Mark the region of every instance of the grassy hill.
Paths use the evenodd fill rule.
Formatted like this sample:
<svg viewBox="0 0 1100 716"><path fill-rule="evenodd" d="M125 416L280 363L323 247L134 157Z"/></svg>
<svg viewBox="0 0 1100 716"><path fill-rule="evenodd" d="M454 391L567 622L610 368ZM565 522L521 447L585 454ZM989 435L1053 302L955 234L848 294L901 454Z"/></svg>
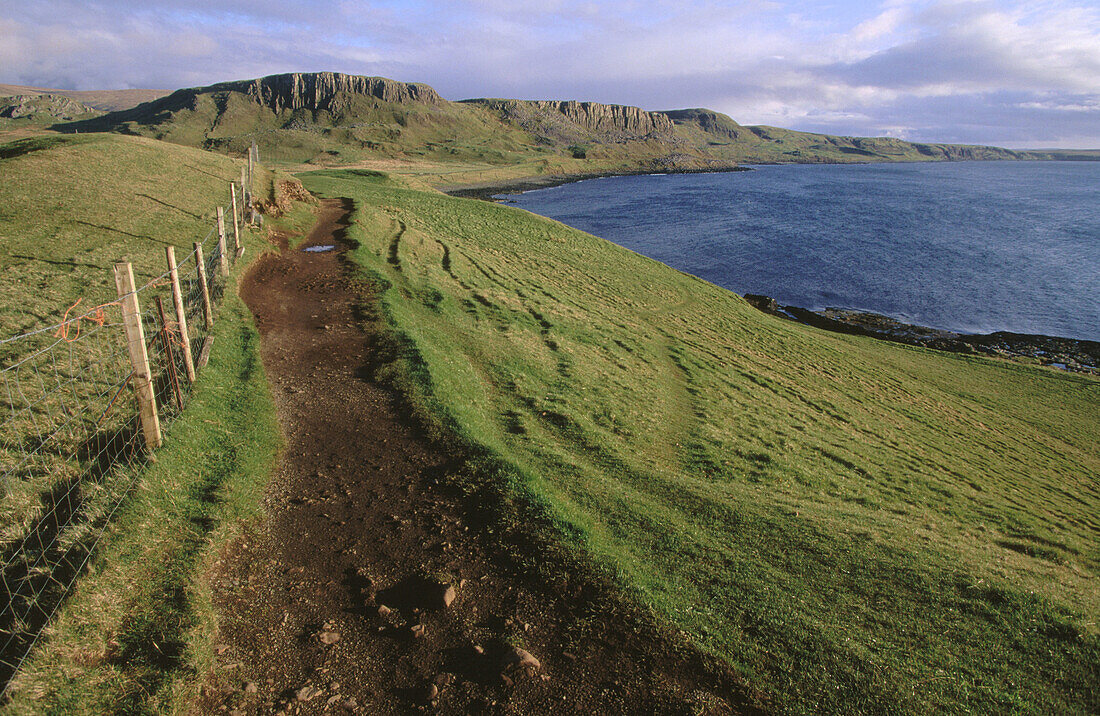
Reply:
<svg viewBox="0 0 1100 716"><path fill-rule="evenodd" d="M1095 713L1100 707L1100 588L1100 381L1042 368L920 349L820 331L760 314L738 296L586 234L509 207L451 198L375 172L327 169L302 176L311 191L355 199L356 260L381 286L391 342L379 348L377 374L400 390L431 432L462 447L468 458L459 486L479 496L502 530L501 541L533 531L610 575L625 592L711 655L732 665L782 713L1002 712ZM551 173L648 166L663 150L724 163L747 147L803 157L921 154L920 147L744 126L703 109L659 114L613 108L494 100L448 103L422 87L370 83L368 92L324 93L259 83L254 90L183 91L132 113L120 129L172 140L117 135L43 136L0 146L0 320L10 333L55 321L76 298L111 297L110 262L127 254L144 277L159 273L164 242L187 246L205 228L240 163L184 144L238 152L254 137L284 162L416 161L426 177ZM277 440L247 312L232 295L223 307L212 364L137 495L124 506L90 570L17 683L9 710L18 714L168 711L210 663L210 615L196 574L210 554L207 539L225 539L243 516L255 515ZM553 581L536 559L530 571Z"/></svg>
<svg viewBox="0 0 1100 716"><path fill-rule="evenodd" d="M608 572L634 597L709 653L731 663L785 713L1007 712L1092 714L1099 707L1100 525L1100 381L1039 368L822 332L758 313L738 296L579 231L511 208L417 190L378 173L330 170L301 175L306 186L318 194L355 198L356 260L386 288L382 305L394 339L378 373L399 388L437 434L457 439L471 455L463 488L479 493L506 531L541 525L548 540L561 540Z"/></svg>
<svg viewBox="0 0 1100 716"><path fill-rule="evenodd" d="M210 229L218 203L225 204L230 181L240 176L239 163L222 156L142 138L100 134L64 137L53 135L31 138L0 145L0 169L5 177L0 186L0 280L6 286L25 289L0 292L0 324L4 325L3 337L59 322L67 308L80 297L92 305L114 298L113 262L130 256L139 281L161 274L164 270L163 246L169 242L189 252L192 241L201 240Z"/></svg>
<svg viewBox="0 0 1100 716"><path fill-rule="evenodd" d="M201 573L209 556L239 528L240 521L262 509L262 495L280 440L248 310L234 294L231 280L218 311L213 349L180 417L168 425L155 463L115 464L105 473L106 459L91 448L135 413L130 391L81 398L82 385L108 385L114 374L102 344L78 340L27 361L18 379L2 376L4 416L0 421L0 462L5 479L0 496L0 547L9 561L12 547L47 506L70 506L70 516L55 508L44 520L73 559L92 556L4 697L4 713L37 714L169 713L192 695L189 689L213 659L213 619ZM55 324L79 298L84 309L117 297L111 264L129 258L140 285L165 271L164 246L175 244L180 261L211 228L217 205L226 203L229 180L240 177L240 162L211 153L142 138L113 135L49 136L0 144L0 341L0 367L5 370L43 344L28 339L7 342L14 334ZM40 448L45 469L8 472L23 449ZM51 611L58 603L56 584L43 584L38 608ZM12 659L20 657L4 636L1 670L6 683ZM253 257L265 243L260 235L245 230L241 239ZM106 331L120 331L117 309L109 308ZM256 189L266 199L272 177L264 170ZM5 591L12 589L11 561L4 564ZM94 436L73 453L68 441L85 439ZM56 429L61 439L43 442L42 435ZM59 406L67 418L59 431L56 421ZM48 556L35 569L51 568ZM38 337L58 342L51 331ZM45 388L61 385L45 399ZM16 412L32 399L32 410Z"/></svg>
<svg viewBox="0 0 1100 716"><path fill-rule="evenodd" d="M486 98L451 103L424 85L330 73L280 75L182 90L122 112L56 127L64 131L120 131L208 149L240 154L254 140L267 160L287 164L344 165L385 159L473 166L478 170L521 167L520 175L571 175L615 172L720 170L748 162L843 162L1021 158L1018 153L991 147L912 143L886 138L867 139L803 133L767 127L744 127L724 115L702 109L650 112L635 108L587 102L539 102ZM464 178L474 181L486 178L467 174Z"/></svg>
<svg viewBox="0 0 1100 716"><path fill-rule="evenodd" d="M107 112L128 109L142 103L151 101L170 93L166 90L144 89L101 90L65 90L6 84L0 84L0 97L23 95L46 95L63 96L87 105L98 111Z"/></svg>

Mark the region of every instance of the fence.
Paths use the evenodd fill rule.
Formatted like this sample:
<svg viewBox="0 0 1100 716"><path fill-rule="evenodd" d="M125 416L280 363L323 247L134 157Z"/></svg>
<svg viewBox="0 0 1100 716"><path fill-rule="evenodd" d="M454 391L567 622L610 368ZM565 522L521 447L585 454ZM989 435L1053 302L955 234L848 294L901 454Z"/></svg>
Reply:
<svg viewBox="0 0 1100 716"><path fill-rule="evenodd" d="M79 300L56 325L0 341L0 352L8 364L0 370L0 564L0 695L6 694L8 686L49 621L87 565L112 518L139 478L141 469L161 441L160 427L182 413L198 371L205 365L211 347L214 310L222 299L231 264L244 253L239 239L240 223L250 203L251 160L248 173L242 172L243 205L238 208L238 186L231 184L230 225L222 207L217 207L217 224L177 263L172 246L167 247L164 273L137 287L129 263L118 263L113 267L118 299L83 311Z"/></svg>

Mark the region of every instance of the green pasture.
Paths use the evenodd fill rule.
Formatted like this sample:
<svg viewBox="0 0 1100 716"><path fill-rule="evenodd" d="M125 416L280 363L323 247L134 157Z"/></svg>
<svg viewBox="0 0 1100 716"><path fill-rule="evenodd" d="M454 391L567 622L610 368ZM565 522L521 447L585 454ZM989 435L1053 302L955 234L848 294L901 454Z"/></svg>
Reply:
<svg viewBox="0 0 1100 716"><path fill-rule="evenodd" d="M706 651L731 664L785 713L1005 712L1092 713L1100 706L1100 603L1097 580L1100 563L1100 381L1047 369L827 333L760 314L734 294L589 235L516 209L412 189L387 176L361 171L323 171L300 175L307 188L320 195L354 198L355 258L384 286L383 309L394 343L379 374L401 389L436 434L457 438L484 465L497 466L494 486L543 519L548 531L613 576L624 590Z"/></svg>
<svg viewBox="0 0 1100 716"><path fill-rule="evenodd" d="M203 574L218 550L262 510L262 496L280 441L250 313L232 290L240 269L235 269L218 312L210 361L200 373L185 410L164 431L164 444L152 462L117 466L99 479L89 475L87 460L62 437L48 446L51 469L6 485L0 503L3 547L37 518L52 481L77 478L82 510L60 537L90 551L91 558L6 693L5 712L35 714L169 713L183 711L212 664L216 620ZM132 261L139 285L165 271L164 246L175 245L180 263L215 224L215 206L228 204L230 179L240 180L240 160L147 139L114 135L43 135L0 145L0 339L55 324L81 298L76 313L116 297L111 265L122 258ZM57 366L68 376L81 376L68 390L49 393L74 422L76 440L112 427L112 421L132 420L134 405L127 388L103 417L89 413L78 392L102 378L95 362L100 353L78 340L59 348L61 359L25 363L20 380L32 388L55 386ZM33 408L2 423L0 458L11 445L33 444L43 403L36 401ZM48 333L0 346L0 368L57 339ZM268 245L260 233L246 230L240 236L250 259ZM271 199L274 176L261 170L255 188L260 198Z"/></svg>

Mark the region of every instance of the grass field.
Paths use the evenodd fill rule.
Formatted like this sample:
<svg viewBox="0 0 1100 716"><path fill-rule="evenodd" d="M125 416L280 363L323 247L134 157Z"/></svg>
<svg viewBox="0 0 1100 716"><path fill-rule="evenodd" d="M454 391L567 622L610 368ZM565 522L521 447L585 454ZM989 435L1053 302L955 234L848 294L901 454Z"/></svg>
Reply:
<svg viewBox="0 0 1100 716"><path fill-rule="evenodd" d="M59 438L39 447L50 470L19 470L5 486L0 506L4 553L22 529L50 520L50 481L67 485L64 503L80 505L69 523L58 526L58 542L82 558L113 514L90 562L9 691L7 710L17 713L163 713L179 708L212 658L213 616L200 575L205 559L262 505L260 496L280 441L248 311L228 289L216 320L214 350L182 414L168 427L155 464L113 465L109 471L69 442L99 436L135 419L128 391L101 416L76 394L59 390L30 407L37 433L17 415L4 417L0 456L7 458L9 447L34 446L49 404L59 402L69 419ZM139 285L165 271L164 246L175 244L180 262L213 226L216 205L227 205L230 179L239 179L239 160L145 139L106 135L40 136L0 145L0 281L0 339L56 323L79 298L84 309L116 297L111 265L122 258L132 260ZM63 360L41 364L63 367L63 387L84 390L67 377L89 375L102 382L94 353L81 340L62 346ZM42 342L22 340L4 344L0 364L4 368ZM267 244L259 233L244 231L241 238L251 257ZM42 391L59 379L52 372L38 380L30 363L25 377ZM264 170L257 178L257 195L269 199L274 177ZM43 608L53 609L55 588L43 591ZM138 487L119 504L132 483Z"/></svg>
<svg viewBox="0 0 1100 716"><path fill-rule="evenodd" d="M0 187L0 280L9 289L0 292L0 364L6 367L58 341L52 330L16 341L9 338L59 323L66 314L77 316L117 297L112 268L116 261L131 260L138 286L167 271L163 247L174 244L182 268L193 243L210 236L218 205L227 205L229 180L239 177L239 164L225 157L148 140L104 135L61 137L54 134L0 145L0 168L5 178ZM42 447L54 456L44 465L20 471L25 474L13 484L5 484L0 505L0 546L5 548L34 528L37 503L50 503L49 489L83 470L68 460L85 446L84 417L90 423L107 405L119 369L117 335L53 348L30 364L4 376L4 388L19 395L4 395L4 407L13 412L26 403L34 409L4 417L4 432L17 431L23 418L32 436L57 435ZM0 454L6 458L32 445L20 437L5 434L0 442ZM125 415L107 410L98 431L123 430ZM67 400L84 402L88 414L76 421ZM66 415L67 430L45 427ZM93 329L93 323L74 328L73 337ZM108 308L109 321L119 322L117 309ZM60 394L52 390L55 385L66 386ZM159 293L172 303L163 286Z"/></svg>
<svg viewBox="0 0 1100 716"><path fill-rule="evenodd" d="M204 574L220 549L262 513L264 491L281 440L259 354L259 337L251 325L251 314L235 295L228 295L214 330L214 350L183 416L170 427L156 461L140 475L140 486L115 517L97 555L11 687L6 714L183 714L196 695L196 685L213 667L217 622Z"/></svg>
<svg viewBox="0 0 1100 716"><path fill-rule="evenodd" d="M227 157L146 139L113 135L45 135L0 145L0 247L0 283L25 289L0 292L0 338L59 322L67 309L80 297L90 306L115 298L112 264L130 258L139 284L165 271L164 246L174 244L180 257L191 251L191 242L203 240L214 224L216 207L229 205L229 181L240 179L240 164ZM266 172L257 181L271 182Z"/></svg>
<svg viewBox="0 0 1100 716"><path fill-rule="evenodd" d="M733 294L596 238L515 209L416 190L383 175L362 171L324 171L301 175L308 189L321 195L354 197L356 260L388 286L382 302L396 346L380 374L401 389L438 433L459 438L483 469L469 477L471 489L502 490L547 519L554 533L614 576L626 591L705 650L733 664L784 713L956 712L1093 713L1099 708L1100 522L1100 381L1038 368L825 333L760 314Z"/></svg>

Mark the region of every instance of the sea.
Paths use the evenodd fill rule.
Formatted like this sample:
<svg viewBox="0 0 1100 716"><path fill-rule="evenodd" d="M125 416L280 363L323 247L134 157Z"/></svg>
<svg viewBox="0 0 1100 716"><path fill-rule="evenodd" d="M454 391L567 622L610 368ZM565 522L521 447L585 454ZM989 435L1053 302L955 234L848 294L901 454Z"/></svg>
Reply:
<svg viewBox="0 0 1100 716"><path fill-rule="evenodd" d="M1006 331L1100 341L1100 162L998 162L759 166L737 172L606 177L496 198L563 222L741 294L765 294L783 304L812 309L835 307L880 313L908 323L966 333Z"/></svg>

